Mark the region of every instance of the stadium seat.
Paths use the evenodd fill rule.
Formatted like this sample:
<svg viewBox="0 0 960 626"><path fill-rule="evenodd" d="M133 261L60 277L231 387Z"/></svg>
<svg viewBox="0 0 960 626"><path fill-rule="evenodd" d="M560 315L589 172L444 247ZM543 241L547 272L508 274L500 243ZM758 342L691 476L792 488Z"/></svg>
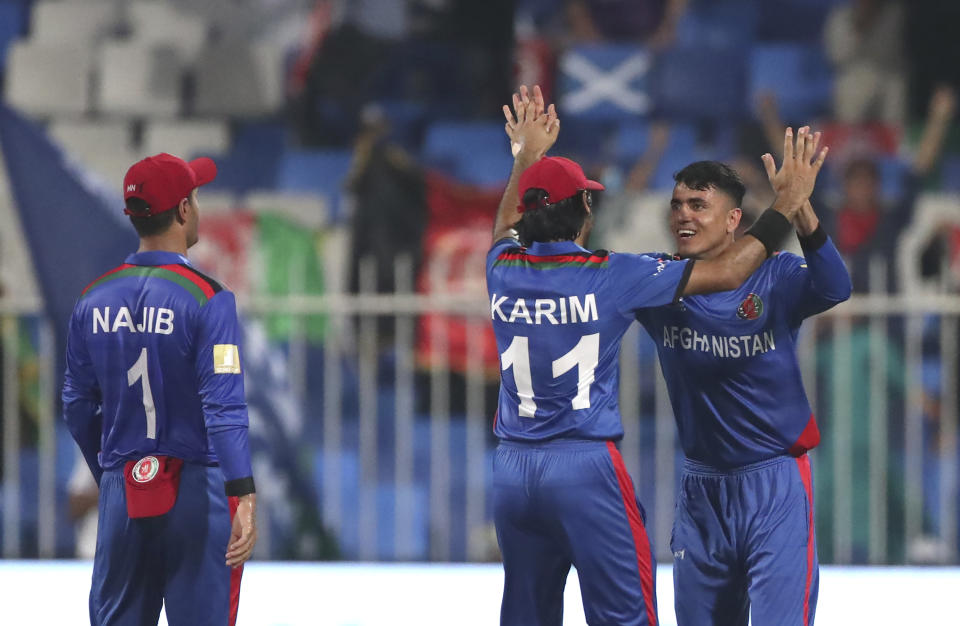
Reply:
<svg viewBox="0 0 960 626"><path fill-rule="evenodd" d="M113 41L102 44L99 53L99 77L95 109L100 112L110 114L149 117L171 117L177 115L181 109L181 93L182 71L177 51L172 46Z"/></svg>
<svg viewBox="0 0 960 626"><path fill-rule="evenodd" d="M831 70L818 44L790 44L757 45L750 54L750 78L749 91L751 104L755 106L761 92L773 92L777 97L781 115L786 122L794 124L806 124L817 116L828 112L831 101L833 79Z"/></svg>
<svg viewBox="0 0 960 626"><path fill-rule="evenodd" d="M218 170L216 179L206 186L205 190L221 192L229 192L241 195L253 190L274 188L276 184L277 165L274 155L233 149L230 153L198 155L194 156L209 156L216 162Z"/></svg>
<svg viewBox="0 0 960 626"><path fill-rule="evenodd" d="M207 38L208 25L199 14L183 14L173 3L162 0L134 0L127 5L127 17L131 39L140 43L165 44L174 46L184 62L189 64L194 61Z"/></svg>
<svg viewBox="0 0 960 626"><path fill-rule="evenodd" d="M132 130L131 125L124 121L91 121L57 120L52 122L48 128L48 133L63 150L78 159L92 157L101 152L118 150L127 151L131 147Z"/></svg>
<svg viewBox="0 0 960 626"><path fill-rule="evenodd" d="M25 5L19 2L4 2L0 1L0 73L1 75L6 65L6 57L9 46L24 33L24 21Z"/></svg>
<svg viewBox="0 0 960 626"><path fill-rule="evenodd" d="M670 130L668 144L649 183L650 189L673 189L673 174L697 159L697 132L694 126L686 124L672 124ZM646 151L649 141L649 125L641 122L622 125L615 137L614 153L618 164L626 173Z"/></svg>
<svg viewBox="0 0 960 626"><path fill-rule="evenodd" d="M277 188L282 191L291 192L311 192L325 195L331 199L331 206L336 215L345 179L352 163L352 153L347 150L292 150L283 154L278 167Z"/></svg>
<svg viewBox="0 0 960 626"><path fill-rule="evenodd" d="M498 122L457 122L446 121L433 123L427 130L421 153L421 159L425 165L439 170L461 181L484 185L497 183L509 176L512 158L509 152L508 143L502 124Z"/></svg>
<svg viewBox="0 0 960 626"><path fill-rule="evenodd" d="M749 46L756 36L758 17L758 9L755 2L747 0L720 2L711 0L697 3L689 8L680 18L676 27L676 44L682 46L701 46L715 48L724 48Z"/></svg>
<svg viewBox="0 0 960 626"><path fill-rule="evenodd" d="M34 4L32 10L30 40L37 43L60 44L73 43L87 45L109 32L117 26L117 14L115 2L92 0L84 2L66 2L54 0L45 0Z"/></svg>
<svg viewBox="0 0 960 626"><path fill-rule="evenodd" d="M558 105L566 118L582 116L597 120L608 120L621 121L647 114L652 108L649 79L652 60L650 54L640 46L621 44L596 44L572 47L560 57L558 65Z"/></svg>
<svg viewBox="0 0 960 626"><path fill-rule="evenodd" d="M267 115L278 110L282 104L283 96L282 52L274 47L243 42L208 44L199 54L196 62L193 112L199 115L224 116L241 118Z"/></svg>
<svg viewBox="0 0 960 626"><path fill-rule="evenodd" d="M767 0L756 3L758 17L757 36L759 41L778 42L801 42L815 44L820 43L826 18L831 8L843 0Z"/></svg>
<svg viewBox="0 0 960 626"><path fill-rule="evenodd" d="M655 110L666 118L678 121L713 120L724 119L730 124L746 113L745 80L745 59L742 51L736 48L722 49L711 49L695 46L691 47L678 47L668 51L659 57L652 78Z"/></svg>
<svg viewBox="0 0 960 626"><path fill-rule="evenodd" d="M960 192L960 154L951 154L944 157L940 170L940 176L941 186L944 191L955 192Z"/></svg>
<svg viewBox="0 0 960 626"><path fill-rule="evenodd" d="M92 62L89 48L81 44L57 44L37 43L27 40L19 40L11 46L5 78L5 94L7 103L28 114L41 117L57 115L81 115L88 110L89 85Z"/></svg>
<svg viewBox="0 0 960 626"><path fill-rule="evenodd" d="M230 133L226 123L215 121L190 120L166 121L165 120L148 121L144 128L141 148L141 152L145 155L167 152L188 160L199 153L220 153L228 150L230 146Z"/></svg>

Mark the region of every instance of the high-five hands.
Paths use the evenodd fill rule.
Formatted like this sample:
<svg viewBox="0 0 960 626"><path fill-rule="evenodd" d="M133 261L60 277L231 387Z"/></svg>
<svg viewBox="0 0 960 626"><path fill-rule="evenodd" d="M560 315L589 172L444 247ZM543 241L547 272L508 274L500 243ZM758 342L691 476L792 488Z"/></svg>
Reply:
<svg viewBox="0 0 960 626"><path fill-rule="evenodd" d="M819 132L811 134L809 127L805 126L798 130L795 143L792 130L789 126L785 132L784 140L783 161L781 168L777 170L773 156L768 153L761 157L769 179L777 195L773 208L784 214L788 219L792 219L808 200L814 188L817 176L826 158L829 148L825 147L817 154L821 136Z"/></svg>
<svg viewBox="0 0 960 626"><path fill-rule="evenodd" d="M510 140L512 153L515 158L521 155L535 161L544 156L557 139L560 123L553 103L546 108L540 86L534 86L532 100L525 85L521 85L518 93L513 93L513 110L507 105L502 106L506 120L505 131Z"/></svg>

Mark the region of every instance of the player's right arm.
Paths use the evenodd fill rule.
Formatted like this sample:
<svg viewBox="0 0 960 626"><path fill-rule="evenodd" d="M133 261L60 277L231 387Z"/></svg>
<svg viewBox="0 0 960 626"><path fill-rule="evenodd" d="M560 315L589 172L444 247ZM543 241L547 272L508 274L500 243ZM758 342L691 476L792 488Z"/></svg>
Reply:
<svg viewBox="0 0 960 626"><path fill-rule="evenodd" d="M780 170L775 173L772 180L777 196L772 208L765 212L745 236L736 241L722 253L713 259L697 261L691 271L683 291L683 295L732 290L738 287L772 254L792 228L790 222L809 199L828 151L826 147L817 155L820 133L810 134L808 126L798 130L795 146L791 127L786 129L784 140L784 159ZM764 154L763 160L768 169L775 168L771 154Z"/></svg>
<svg viewBox="0 0 960 626"><path fill-rule="evenodd" d="M505 130L511 142L511 149L514 155L514 162L508 182L497 211L493 234L493 243L510 236L514 225L520 220L518 189L519 179L524 170L544 156L557 139L559 128L559 124L554 105L545 108L542 93L538 85L533 87L533 99L529 97L526 86L522 85L519 92L513 95L514 112L505 104L503 110L506 119Z"/></svg>
<svg viewBox="0 0 960 626"><path fill-rule="evenodd" d="M70 321L67 341L65 378L62 393L63 417L86 462L98 485L103 474L98 457L100 449L102 429L101 394L83 332L83 320L79 308L75 308Z"/></svg>

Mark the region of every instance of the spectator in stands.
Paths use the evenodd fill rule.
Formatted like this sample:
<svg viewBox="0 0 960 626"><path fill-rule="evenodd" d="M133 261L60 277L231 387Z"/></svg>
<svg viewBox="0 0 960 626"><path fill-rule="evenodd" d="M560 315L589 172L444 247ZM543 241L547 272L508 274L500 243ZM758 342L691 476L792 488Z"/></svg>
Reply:
<svg viewBox="0 0 960 626"><path fill-rule="evenodd" d="M578 43L605 41L624 41L644 44L656 49L667 48L674 40L676 23L686 8L687 0L567 0L565 10L567 25L573 40Z"/></svg>
<svg viewBox="0 0 960 626"><path fill-rule="evenodd" d="M899 3L888 0L853 0L847 4L838 5L832 9L826 21L824 39L827 54L835 69L834 114L839 121L853 123L877 120L900 125L905 117L906 97L905 62L903 48L903 12Z"/></svg>
<svg viewBox="0 0 960 626"><path fill-rule="evenodd" d="M869 157L853 158L846 166L843 177L841 200L833 205L836 210L827 214L835 223L827 231L834 232L839 250L848 258L855 291L863 292L869 289L869 261L875 257L893 258L897 240L912 218L916 200L923 179L935 166L956 107L956 92L943 86L933 94L919 144L913 158L904 168L901 194L893 205L885 207L882 198L882 184L877 163ZM896 271L892 264L887 267L887 290L895 285Z"/></svg>

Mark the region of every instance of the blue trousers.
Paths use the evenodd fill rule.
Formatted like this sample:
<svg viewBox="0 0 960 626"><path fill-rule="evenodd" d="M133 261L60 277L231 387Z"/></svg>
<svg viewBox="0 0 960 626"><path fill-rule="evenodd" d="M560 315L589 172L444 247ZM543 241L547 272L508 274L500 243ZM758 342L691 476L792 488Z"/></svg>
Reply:
<svg viewBox="0 0 960 626"><path fill-rule="evenodd" d="M155 517L134 519L128 518L122 470L104 471L100 488L98 534L89 604L90 620L92 626L138 626L157 624L162 604L170 626L231 626L235 623L242 567L234 570L225 565L225 556L237 499L224 495L223 476L219 468L184 463L181 475L179 492L175 505L168 513Z"/></svg>
<svg viewBox="0 0 960 626"><path fill-rule="evenodd" d="M809 626L814 622L819 580L815 542L812 479L809 458L805 455L798 458L783 456L723 472L689 460L685 462L671 543L674 559L675 607L679 626L747 626L750 616L754 626L790 625Z"/></svg>
<svg viewBox="0 0 960 626"><path fill-rule="evenodd" d="M500 624L507 626L559 626L562 622L564 587L571 563L578 571L586 619L589 625L655 626L657 619L655 591L655 563L644 525L644 514L618 451L612 442L560 440L535 444L501 442L494 457L494 517L505 573Z"/></svg>

